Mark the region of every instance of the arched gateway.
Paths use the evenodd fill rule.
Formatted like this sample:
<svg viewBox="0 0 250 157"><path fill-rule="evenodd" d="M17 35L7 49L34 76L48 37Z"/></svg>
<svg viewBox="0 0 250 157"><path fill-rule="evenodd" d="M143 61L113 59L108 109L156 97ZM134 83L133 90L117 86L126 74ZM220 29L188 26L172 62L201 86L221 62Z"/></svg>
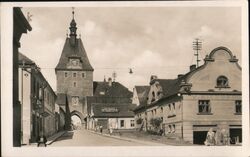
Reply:
<svg viewBox="0 0 250 157"><path fill-rule="evenodd" d="M76 22L74 16L74 10L73 13L73 18L70 24L70 32L69 36L67 35L66 39L61 55L60 59L55 69L57 81L57 95L58 99L57 103L62 107L67 114L65 119L67 124L74 115L80 117L82 125L85 123L84 118L87 114L87 108L85 102L87 96L93 96L93 72L94 70L90 63L81 39L77 37L77 31ZM66 106L68 106L68 112Z"/></svg>

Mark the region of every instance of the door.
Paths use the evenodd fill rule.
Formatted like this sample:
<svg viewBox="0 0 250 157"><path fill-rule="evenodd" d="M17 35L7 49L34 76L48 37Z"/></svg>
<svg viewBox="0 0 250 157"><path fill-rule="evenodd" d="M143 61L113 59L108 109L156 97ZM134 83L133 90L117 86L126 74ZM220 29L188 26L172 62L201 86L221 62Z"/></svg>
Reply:
<svg viewBox="0 0 250 157"><path fill-rule="evenodd" d="M240 142L241 144L242 140L242 129L240 128L231 128L229 129L230 135L230 140L231 138L230 143L231 144L236 144L237 140L238 137L238 142Z"/></svg>

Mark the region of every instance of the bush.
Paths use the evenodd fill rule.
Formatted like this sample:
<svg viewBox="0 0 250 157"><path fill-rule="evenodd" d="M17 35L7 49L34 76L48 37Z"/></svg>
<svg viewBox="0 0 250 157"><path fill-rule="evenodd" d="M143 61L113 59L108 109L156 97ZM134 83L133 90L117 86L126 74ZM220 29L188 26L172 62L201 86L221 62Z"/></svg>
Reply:
<svg viewBox="0 0 250 157"><path fill-rule="evenodd" d="M137 124L142 124L142 120L143 122L142 118L138 118L136 121Z"/></svg>
<svg viewBox="0 0 250 157"><path fill-rule="evenodd" d="M160 118L151 118L150 120L150 124L156 129L158 129L159 128L161 123L162 123L162 119Z"/></svg>

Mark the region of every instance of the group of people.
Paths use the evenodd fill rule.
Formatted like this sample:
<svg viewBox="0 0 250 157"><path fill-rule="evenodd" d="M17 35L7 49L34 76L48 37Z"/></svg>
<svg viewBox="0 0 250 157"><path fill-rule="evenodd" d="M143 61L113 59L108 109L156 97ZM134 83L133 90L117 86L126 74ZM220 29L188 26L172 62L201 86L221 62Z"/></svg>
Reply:
<svg viewBox="0 0 250 157"><path fill-rule="evenodd" d="M230 145L230 137L228 132L224 129L218 129L215 134L215 132L214 132L212 128L210 128L207 134L206 139L204 143L207 146L222 145Z"/></svg>

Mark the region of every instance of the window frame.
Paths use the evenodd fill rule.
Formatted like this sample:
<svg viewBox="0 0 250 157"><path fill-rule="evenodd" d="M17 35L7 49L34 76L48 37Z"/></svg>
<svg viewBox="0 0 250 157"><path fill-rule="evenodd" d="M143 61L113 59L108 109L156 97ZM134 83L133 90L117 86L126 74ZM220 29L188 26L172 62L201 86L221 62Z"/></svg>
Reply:
<svg viewBox="0 0 250 157"><path fill-rule="evenodd" d="M235 100L235 114L238 115L242 115L242 100ZM240 112L238 112L238 107L240 107ZM237 103L238 102L240 103Z"/></svg>
<svg viewBox="0 0 250 157"><path fill-rule="evenodd" d="M218 76L220 77L217 77L216 82L216 88L230 88L229 85L229 80L226 76L222 75ZM222 82L225 81L224 83Z"/></svg>
<svg viewBox="0 0 250 157"><path fill-rule="evenodd" d="M198 100L198 114L201 115L211 115L212 114L211 101L206 99L207 100ZM203 105L204 109L203 107L202 111L200 110ZM203 102L208 102L206 103Z"/></svg>
<svg viewBox="0 0 250 157"><path fill-rule="evenodd" d="M120 128L124 128L125 126L125 120L120 120ZM122 125L123 123L123 127Z"/></svg>

